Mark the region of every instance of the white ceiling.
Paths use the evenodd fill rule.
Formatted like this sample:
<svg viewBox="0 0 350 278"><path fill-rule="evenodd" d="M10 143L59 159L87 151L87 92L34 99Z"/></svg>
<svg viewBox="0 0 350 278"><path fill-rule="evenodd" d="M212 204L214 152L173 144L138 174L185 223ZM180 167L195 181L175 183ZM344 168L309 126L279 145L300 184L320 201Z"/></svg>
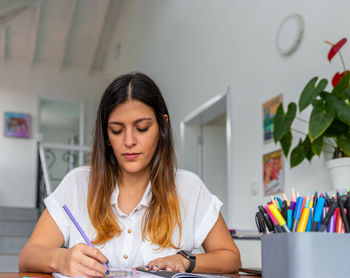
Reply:
<svg viewBox="0 0 350 278"><path fill-rule="evenodd" d="M120 0L0 0L0 64L9 60L21 60L32 66L38 63L53 64L63 71L66 67L75 67L83 69L90 73L94 71L102 71L111 40L120 7Z"/></svg>

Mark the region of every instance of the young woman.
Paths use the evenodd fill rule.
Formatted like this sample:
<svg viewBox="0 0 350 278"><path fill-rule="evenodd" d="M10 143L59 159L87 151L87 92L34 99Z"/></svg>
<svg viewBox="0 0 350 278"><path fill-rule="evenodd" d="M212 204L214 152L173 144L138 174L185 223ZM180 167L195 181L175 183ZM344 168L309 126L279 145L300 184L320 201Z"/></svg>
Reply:
<svg viewBox="0 0 350 278"><path fill-rule="evenodd" d="M176 169L170 118L165 102L156 84L143 73L122 75L111 83L103 95L98 110L90 166L79 167L68 173L54 192L45 199L46 207L35 228L31 237L19 256L19 270L29 272L60 272L69 276L103 276L109 273L106 264L114 268L127 268L143 266L148 270L164 269L183 272L228 273L237 271L241 264L239 252L230 235L220 212L221 202L210 193L198 176L188 171ZM94 246L88 246L62 207L64 204L68 207ZM202 246L206 253L193 255L189 252Z"/></svg>

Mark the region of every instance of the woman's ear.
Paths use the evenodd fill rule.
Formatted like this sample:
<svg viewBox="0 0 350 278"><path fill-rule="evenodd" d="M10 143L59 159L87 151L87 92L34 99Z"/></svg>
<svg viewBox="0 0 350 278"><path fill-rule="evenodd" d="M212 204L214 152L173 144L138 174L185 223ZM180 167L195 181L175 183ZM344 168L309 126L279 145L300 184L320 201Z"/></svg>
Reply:
<svg viewBox="0 0 350 278"><path fill-rule="evenodd" d="M169 119L167 114L164 114L163 116L165 120L165 121L167 124Z"/></svg>

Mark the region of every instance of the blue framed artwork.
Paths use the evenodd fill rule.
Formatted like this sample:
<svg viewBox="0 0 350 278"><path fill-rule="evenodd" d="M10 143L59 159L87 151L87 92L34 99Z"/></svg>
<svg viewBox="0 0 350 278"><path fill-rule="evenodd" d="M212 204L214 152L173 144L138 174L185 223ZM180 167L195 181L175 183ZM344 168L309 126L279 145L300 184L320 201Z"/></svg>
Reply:
<svg viewBox="0 0 350 278"><path fill-rule="evenodd" d="M274 124L273 126L274 117L277 111L278 106L279 106L282 101L282 96L281 94L271 99L263 104L263 141L265 144L273 141L273 132Z"/></svg>
<svg viewBox="0 0 350 278"><path fill-rule="evenodd" d="M28 114L21 113L5 112L5 136L9 137L22 138L30 138L30 115Z"/></svg>

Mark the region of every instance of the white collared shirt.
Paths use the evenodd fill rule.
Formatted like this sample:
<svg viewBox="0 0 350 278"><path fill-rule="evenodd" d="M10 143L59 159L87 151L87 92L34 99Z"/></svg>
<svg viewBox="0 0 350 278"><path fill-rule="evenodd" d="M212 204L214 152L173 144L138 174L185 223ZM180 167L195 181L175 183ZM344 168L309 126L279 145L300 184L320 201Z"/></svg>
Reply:
<svg viewBox="0 0 350 278"><path fill-rule="evenodd" d="M143 216L150 201L152 196L151 187L149 183L140 203L131 211L129 215L122 212L118 206L118 201L119 189L117 185L111 197L111 201L116 217L117 222L122 230L121 235L115 237L103 245L95 245L108 258L111 267L122 268L134 267L144 265L150 261L157 258L174 254L179 250L171 248L163 249L158 249L159 246L152 243L146 240L142 241L142 229L141 224ZM185 170L177 170L175 180L179 197L182 223L182 235L180 243L180 249L189 250L198 249L217 220L222 203L217 197L210 193L199 177L193 173ZM62 206L66 204L90 240L96 236L96 232L90 221L87 208L87 198L90 167L84 166L74 169L68 173L54 192L47 197L44 201L49 212L61 231L64 237L64 246L70 248L77 244L85 241L63 209ZM173 242L176 246L179 242L179 231L177 226L172 236Z"/></svg>

